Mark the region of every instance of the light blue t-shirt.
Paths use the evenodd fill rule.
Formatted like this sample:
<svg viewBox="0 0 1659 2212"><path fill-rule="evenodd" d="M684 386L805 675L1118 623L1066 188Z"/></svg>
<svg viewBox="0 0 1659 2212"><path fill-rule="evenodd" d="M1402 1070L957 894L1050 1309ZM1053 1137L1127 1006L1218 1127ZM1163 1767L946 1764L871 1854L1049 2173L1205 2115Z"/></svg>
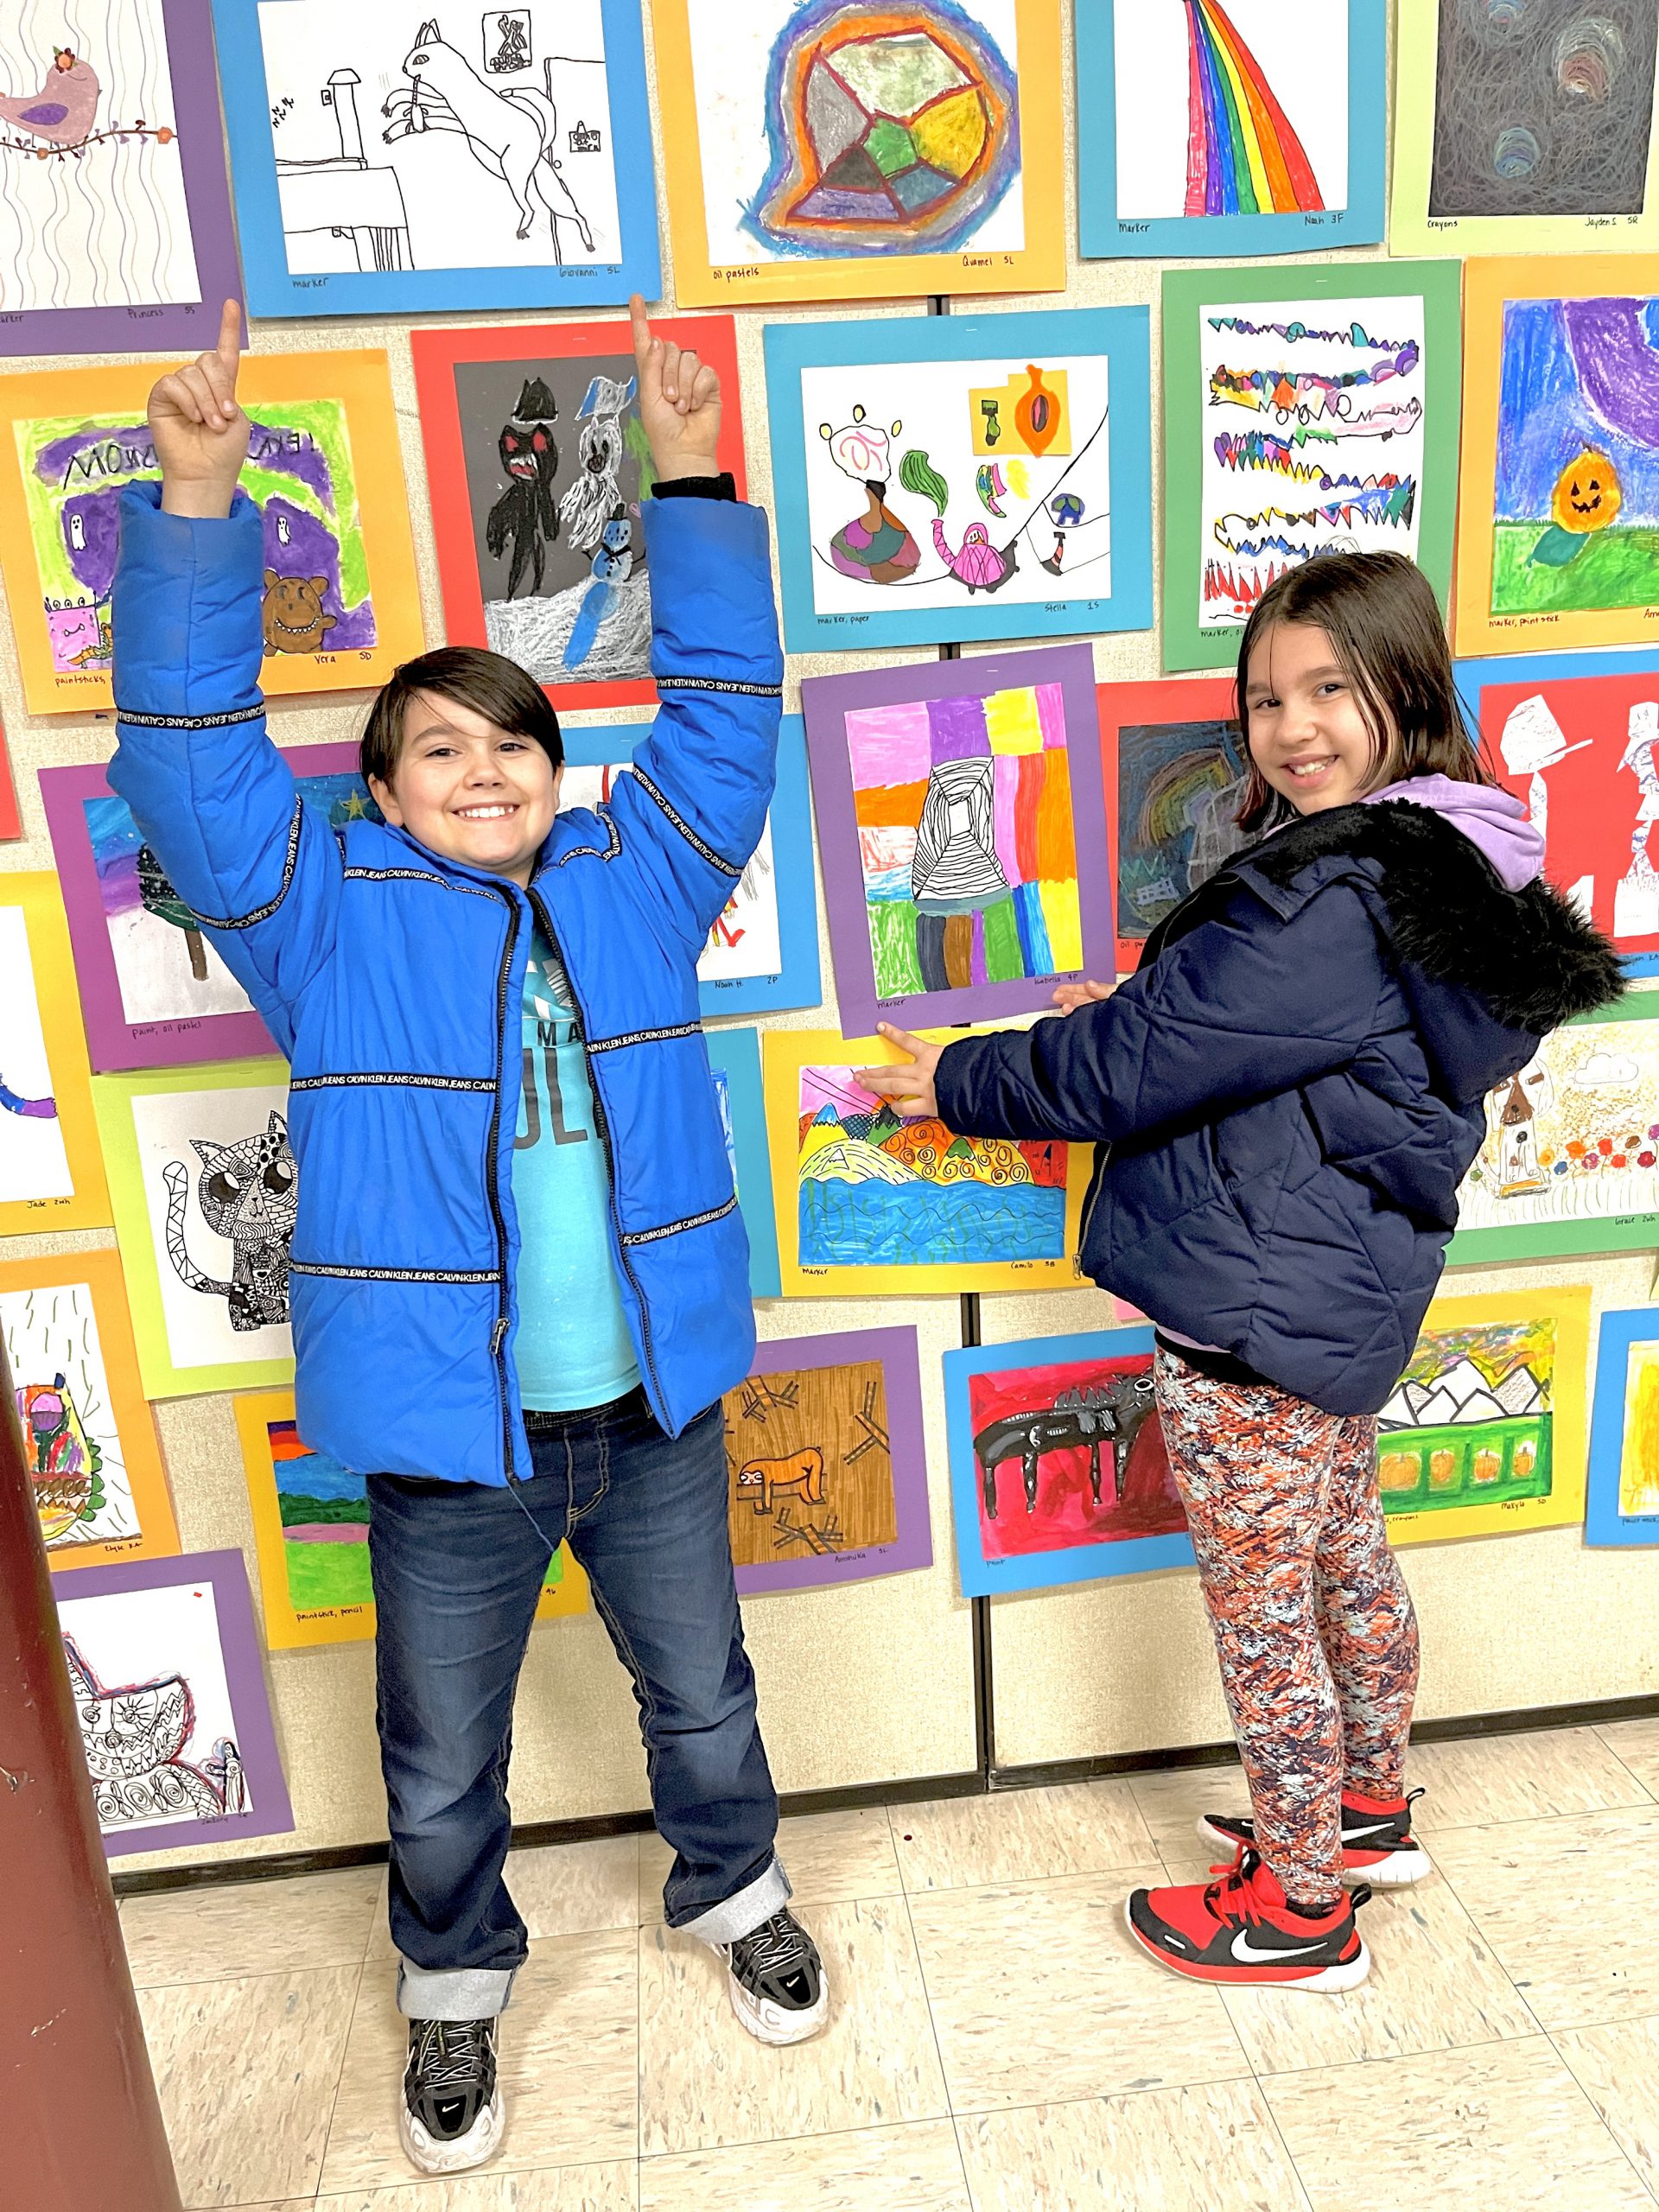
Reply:
<svg viewBox="0 0 1659 2212"><path fill-rule="evenodd" d="M562 1413L608 1403L635 1388L640 1379L613 1265L608 1235L610 1191L604 1147L594 1125L594 1103L584 1052L577 1037L569 982L552 947L538 931L532 939L523 995L523 1088L512 1167L512 1189L522 1240L516 1285L518 1314L515 1355L524 1408Z"/></svg>

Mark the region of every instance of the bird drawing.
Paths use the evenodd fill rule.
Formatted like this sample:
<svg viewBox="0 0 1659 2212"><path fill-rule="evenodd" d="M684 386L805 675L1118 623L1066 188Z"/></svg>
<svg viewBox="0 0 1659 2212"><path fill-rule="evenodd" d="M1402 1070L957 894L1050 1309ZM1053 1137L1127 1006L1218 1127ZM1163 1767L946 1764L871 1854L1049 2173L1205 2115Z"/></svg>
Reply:
<svg viewBox="0 0 1659 2212"><path fill-rule="evenodd" d="M931 528L936 550L950 573L972 594L979 589L993 594L1015 572L1017 537L1000 550L992 544L984 524L974 524L967 529L960 550L952 552L941 522L936 518Z"/></svg>
<svg viewBox="0 0 1659 2212"><path fill-rule="evenodd" d="M54 62L39 92L32 97L0 96L0 119L51 144L66 147L81 144L92 132L100 92L99 80L91 66L68 48L55 51Z"/></svg>

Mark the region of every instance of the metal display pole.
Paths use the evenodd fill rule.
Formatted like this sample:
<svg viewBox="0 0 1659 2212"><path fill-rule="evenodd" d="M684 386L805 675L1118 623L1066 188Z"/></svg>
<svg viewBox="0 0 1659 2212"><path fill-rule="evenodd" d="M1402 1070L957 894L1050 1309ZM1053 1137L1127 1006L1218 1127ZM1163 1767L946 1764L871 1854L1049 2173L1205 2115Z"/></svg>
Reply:
<svg viewBox="0 0 1659 2212"><path fill-rule="evenodd" d="M0 2203L44 2212L181 2212L180 2199L119 1928L60 1640L52 1588L3 1345L0 1345L0 2107L8 2114L0 2159Z"/></svg>

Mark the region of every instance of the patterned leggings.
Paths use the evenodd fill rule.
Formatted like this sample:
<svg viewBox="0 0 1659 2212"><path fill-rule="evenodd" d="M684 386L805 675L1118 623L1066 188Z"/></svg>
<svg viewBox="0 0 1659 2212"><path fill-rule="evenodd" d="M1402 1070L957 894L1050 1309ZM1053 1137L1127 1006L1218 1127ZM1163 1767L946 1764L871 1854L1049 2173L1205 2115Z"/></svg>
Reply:
<svg viewBox="0 0 1659 2212"><path fill-rule="evenodd" d="M1325 1907L1339 1894L1341 1789L1388 1801L1399 1797L1420 1660L1414 1606L1389 1543L1377 1484L1374 1419L1336 1417L1269 1385L1217 1381L1160 1348L1154 1361L1157 1399L1167 1454L1186 1512L1229 1707L1248 1780L1259 1849L1290 1898Z"/></svg>

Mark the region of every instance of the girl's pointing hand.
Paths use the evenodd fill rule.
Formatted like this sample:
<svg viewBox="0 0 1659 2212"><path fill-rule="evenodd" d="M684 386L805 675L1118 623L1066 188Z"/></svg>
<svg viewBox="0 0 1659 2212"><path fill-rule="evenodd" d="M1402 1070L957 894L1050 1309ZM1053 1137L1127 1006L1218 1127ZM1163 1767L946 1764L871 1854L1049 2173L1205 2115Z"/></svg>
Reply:
<svg viewBox="0 0 1659 2212"><path fill-rule="evenodd" d="M928 1118L937 1117L938 1111L934 1083L935 1072L944 1048L890 1024L880 1023L877 1031L886 1041L910 1055L910 1065L899 1066L887 1065L857 1070L857 1079L864 1087L892 1104L903 1116Z"/></svg>

